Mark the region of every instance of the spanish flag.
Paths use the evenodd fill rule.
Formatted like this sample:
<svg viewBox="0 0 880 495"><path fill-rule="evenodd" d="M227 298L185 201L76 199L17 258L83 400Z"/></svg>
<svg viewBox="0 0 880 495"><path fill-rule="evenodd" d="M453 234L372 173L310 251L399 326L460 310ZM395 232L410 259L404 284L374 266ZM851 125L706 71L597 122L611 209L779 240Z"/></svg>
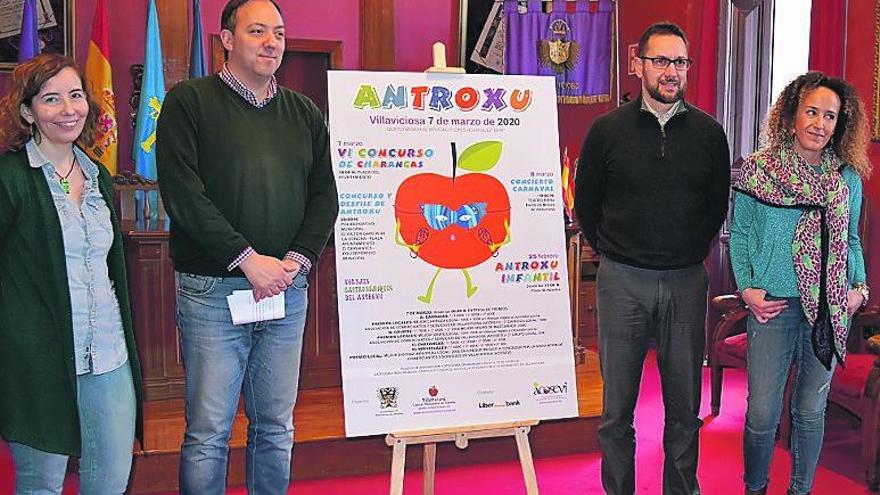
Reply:
<svg viewBox="0 0 880 495"><path fill-rule="evenodd" d="M99 112L96 123L95 143L86 150L91 158L102 163L113 175L117 172L117 125L114 93L112 83L111 67L109 60L109 44L108 29L104 6L104 0L97 0L85 69L85 73L91 94L95 100Z"/></svg>
<svg viewBox="0 0 880 495"><path fill-rule="evenodd" d="M574 208L575 180L574 174L576 170L576 161L573 167L568 154L568 147L564 148L562 163L562 174L561 178L562 184L563 201L565 212L569 222L574 222Z"/></svg>

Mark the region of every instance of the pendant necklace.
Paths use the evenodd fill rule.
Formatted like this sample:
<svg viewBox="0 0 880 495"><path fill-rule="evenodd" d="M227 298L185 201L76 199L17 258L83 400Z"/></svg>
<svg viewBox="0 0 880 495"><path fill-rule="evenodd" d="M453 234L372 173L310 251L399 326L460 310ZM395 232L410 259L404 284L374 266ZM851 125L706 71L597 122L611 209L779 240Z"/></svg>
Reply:
<svg viewBox="0 0 880 495"><path fill-rule="evenodd" d="M55 169L55 175L59 178L59 182L62 189L65 194L70 194L70 183L68 178L71 174L77 162L75 155L74 156L70 168L66 174L62 176Z"/></svg>

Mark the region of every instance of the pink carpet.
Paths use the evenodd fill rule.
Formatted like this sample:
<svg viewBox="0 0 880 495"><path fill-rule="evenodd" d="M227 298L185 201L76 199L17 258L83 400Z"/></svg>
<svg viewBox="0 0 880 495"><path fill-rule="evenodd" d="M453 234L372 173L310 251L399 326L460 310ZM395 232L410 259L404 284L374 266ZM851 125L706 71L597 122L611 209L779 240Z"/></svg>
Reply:
<svg viewBox="0 0 880 495"><path fill-rule="evenodd" d="M736 369L725 373L721 415L714 418L709 414L709 374L707 368L704 373L703 405L701 415L706 423L701 433L701 449L699 475L702 492L708 495L742 494L742 466L741 444L745 405L746 374ZM813 494L854 495L871 493L865 488L859 466L859 432L856 424L845 412L829 406L826 439L814 487ZM637 443L637 493L644 495L661 494L662 451L661 435L663 423L659 381L655 360L648 359L639 405L636 413ZM438 495L493 494L525 494L518 462L441 469L437 471L435 491ZM540 492L545 495L577 495L601 493L599 454L595 453L535 460ZM296 482L287 493L297 495L355 494L360 495L387 494L389 486L388 475L377 475ZM791 463L787 450L777 446L771 473L770 495L784 494ZM12 494L14 484L11 459L5 445L0 442L0 495ZM415 470L407 473L405 495L421 494L421 474ZM69 475L64 493L76 494L77 485L75 475ZM246 494L244 488L236 487L229 490L232 495Z"/></svg>

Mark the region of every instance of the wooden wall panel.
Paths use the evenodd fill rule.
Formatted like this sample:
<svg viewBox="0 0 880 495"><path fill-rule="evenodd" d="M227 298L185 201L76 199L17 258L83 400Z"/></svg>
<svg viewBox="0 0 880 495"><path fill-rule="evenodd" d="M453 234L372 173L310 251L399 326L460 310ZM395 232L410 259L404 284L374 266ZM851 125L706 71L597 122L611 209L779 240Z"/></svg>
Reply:
<svg viewBox="0 0 880 495"><path fill-rule="evenodd" d="M163 55L165 83L167 90L188 77L189 61L190 29L189 25L191 1L173 0L156 0L156 6L160 28L160 35Z"/></svg>
<svg viewBox="0 0 880 495"><path fill-rule="evenodd" d="M175 288L174 273L169 254L169 233L165 231L135 231L124 233L124 240L134 326L144 381L144 401L152 401L185 397L184 373L175 314Z"/></svg>
<svg viewBox="0 0 880 495"><path fill-rule="evenodd" d="M361 0L361 31L360 35L361 59L361 70L394 70L396 66L395 49L395 0Z"/></svg>

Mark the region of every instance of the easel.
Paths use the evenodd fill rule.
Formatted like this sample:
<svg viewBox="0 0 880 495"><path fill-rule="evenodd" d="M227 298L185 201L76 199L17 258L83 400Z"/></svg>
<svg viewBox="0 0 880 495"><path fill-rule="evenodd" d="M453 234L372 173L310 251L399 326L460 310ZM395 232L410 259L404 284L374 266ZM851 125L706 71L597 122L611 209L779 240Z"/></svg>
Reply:
<svg viewBox="0 0 880 495"><path fill-rule="evenodd" d="M440 442L454 442L459 449L465 449L471 439L504 437L509 436L515 437L527 495L538 495L536 476L528 436L531 427L537 425L538 421L513 422L440 429L393 433L386 435L386 445L393 447L390 495L402 495L404 478L407 446L423 444L423 470L424 476L423 495L434 495L434 486L436 451L436 444Z"/></svg>
<svg viewBox="0 0 880 495"><path fill-rule="evenodd" d="M465 69L461 67L448 67L446 63L446 46L441 42L435 42L432 47L433 66L425 70L426 73L440 73L461 74L465 74Z"/></svg>
<svg viewBox="0 0 880 495"><path fill-rule="evenodd" d="M436 444L442 442L454 442L459 449L466 449L471 439L506 437L511 436L515 437L521 466L528 495L538 495L536 476L528 436L530 428L538 424L537 420L523 421L470 426L391 433L386 436L386 444L393 448L390 495L402 495L405 471L406 449L408 445L423 445L423 470L424 476L423 495L434 495L434 486L436 455ZM445 44L438 42L433 45L433 66L425 70L429 73L464 74L465 70L459 67L448 67L446 63Z"/></svg>

